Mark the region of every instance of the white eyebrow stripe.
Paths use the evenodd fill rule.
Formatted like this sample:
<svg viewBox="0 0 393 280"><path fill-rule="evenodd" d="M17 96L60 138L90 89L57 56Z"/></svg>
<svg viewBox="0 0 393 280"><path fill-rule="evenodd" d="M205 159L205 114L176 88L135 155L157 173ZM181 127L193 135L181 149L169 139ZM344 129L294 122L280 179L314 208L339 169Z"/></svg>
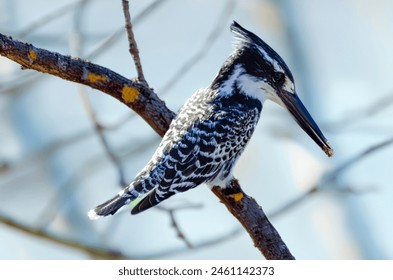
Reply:
<svg viewBox="0 0 393 280"><path fill-rule="evenodd" d="M283 89L289 92L294 94L295 92L295 86L293 82L286 76L285 77L285 82L283 86Z"/></svg>
<svg viewBox="0 0 393 280"><path fill-rule="evenodd" d="M268 55L268 53L262 48L258 46L257 48L260 53L264 56L266 60L272 64L275 71L277 72L281 72L285 74L285 72L283 68L280 65L277 60Z"/></svg>

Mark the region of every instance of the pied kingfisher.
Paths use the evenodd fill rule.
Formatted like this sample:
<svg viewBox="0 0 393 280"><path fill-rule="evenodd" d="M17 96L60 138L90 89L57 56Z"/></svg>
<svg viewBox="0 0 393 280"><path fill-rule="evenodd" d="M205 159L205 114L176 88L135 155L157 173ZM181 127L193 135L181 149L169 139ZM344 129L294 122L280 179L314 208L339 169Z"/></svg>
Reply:
<svg viewBox="0 0 393 280"><path fill-rule="evenodd" d="M323 150L329 156L333 155L333 151L326 139L296 94L295 90L294 79L289 69L281 57L261 39L235 22L230 27L235 36L235 49L226 61L209 87L196 91L182 107L163 138L158 148L149 162L130 184L111 199L89 211L88 216L92 219L114 214L123 206L147 194L132 210L131 214L136 214L156 205L174 194L192 189L203 183L211 187L216 186L223 188L227 186L233 177L232 173L235 165L253 133L259 119L263 104L267 98L287 109L300 126Z"/></svg>

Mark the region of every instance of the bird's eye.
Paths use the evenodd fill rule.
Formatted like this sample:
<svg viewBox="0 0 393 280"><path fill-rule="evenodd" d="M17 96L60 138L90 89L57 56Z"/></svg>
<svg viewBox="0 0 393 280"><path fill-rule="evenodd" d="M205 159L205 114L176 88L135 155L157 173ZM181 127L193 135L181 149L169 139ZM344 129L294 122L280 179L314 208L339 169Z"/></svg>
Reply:
<svg viewBox="0 0 393 280"><path fill-rule="evenodd" d="M277 72L273 74L272 78L273 82L277 83L278 84L283 84L285 81L285 76L284 74L280 72Z"/></svg>

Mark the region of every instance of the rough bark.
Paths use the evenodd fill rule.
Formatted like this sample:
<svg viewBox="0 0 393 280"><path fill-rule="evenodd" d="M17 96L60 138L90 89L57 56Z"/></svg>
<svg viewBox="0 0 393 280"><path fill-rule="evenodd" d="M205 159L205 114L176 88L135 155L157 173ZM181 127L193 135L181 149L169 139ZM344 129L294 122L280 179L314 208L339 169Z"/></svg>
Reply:
<svg viewBox="0 0 393 280"><path fill-rule="evenodd" d="M222 201L233 216L237 218L247 232L248 232L254 243L255 247L259 249L266 259L274 260L278 259L287 260L292 260L294 257L289 250L277 231L268 219L261 206L257 203L255 199L247 195L241 188L238 180L234 179L228 188L223 190L218 187L214 187L212 190L217 197Z"/></svg>
<svg viewBox="0 0 393 280"><path fill-rule="evenodd" d="M177 115L167 108L165 104L152 89L148 87L143 83L136 79L130 80L109 69L81 59L63 55L43 49L37 48L30 44L22 43L0 33L0 54L16 62L22 66L22 69L31 69L56 76L66 80L86 85L103 92L115 98L133 110L138 114L162 137L168 128L171 120Z"/></svg>

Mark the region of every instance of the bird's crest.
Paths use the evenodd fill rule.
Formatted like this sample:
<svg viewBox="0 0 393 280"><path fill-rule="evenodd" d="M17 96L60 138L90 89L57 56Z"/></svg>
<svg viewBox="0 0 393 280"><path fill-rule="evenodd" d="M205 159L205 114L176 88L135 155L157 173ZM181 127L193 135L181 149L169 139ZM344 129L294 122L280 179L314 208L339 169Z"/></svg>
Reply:
<svg viewBox="0 0 393 280"><path fill-rule="evenodd" d="M234 33L234 37L235 41L234 42L234 46L237 48L244 46L248 46L255 45L259 43L258 41L262 41L256 35L249 31L245 29L239 24L235 21L234 20L230 27L231 31Z"/></svg>
<svg viewBox="0 0 393 280"><path fill-rule="evenodd" d="M272 65L275 71L280 72L285 72L288 77L293 81L293 77L288 67L281 57L266 43L259 37L253 33L247 30L235 21L234 20L230 27L234 35L235 40L234 44L235 46L235 50L246 48L254 52L257 51L266 61Z"/></svg>

